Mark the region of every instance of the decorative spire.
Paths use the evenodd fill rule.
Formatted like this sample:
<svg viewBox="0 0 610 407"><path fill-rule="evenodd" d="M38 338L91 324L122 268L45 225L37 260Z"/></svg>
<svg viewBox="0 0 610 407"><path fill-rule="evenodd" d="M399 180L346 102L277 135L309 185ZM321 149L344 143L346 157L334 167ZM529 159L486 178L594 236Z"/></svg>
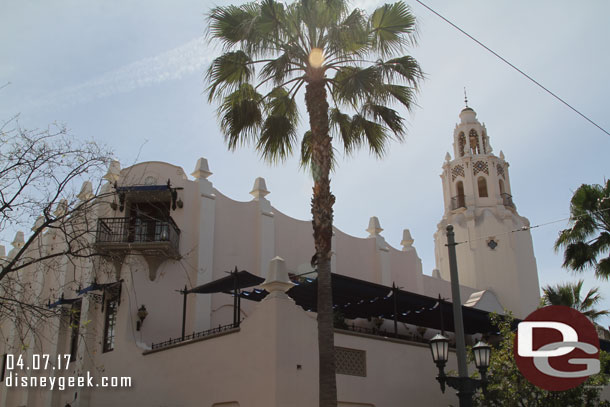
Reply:
<svg viewBox="0 0 610 407"><path fill-rule="evenodd" d="M373 237L378 235L385 229L381 228L380 223L377 217L375 216L374 216L370 218L368 227L365 231L369 232L369 237Z"/></svg>
<svg viewBox="0 0 610 407"><path fill-rule="evenodd" d="M269 265L269 271L266 280L260 286L271 293L278 291L283 293L293 287L295 284L290 280L284 259L276 255L271 261Z"/></svg>
<svg viewBox="0 0 610 407"><path fill-rule="evenodd" d="M66 214L68 210L68 203L66 199L61 199L58 203L54 212L55 217L60 217Z"/></svg>
<svg viewBox="0 0 610 407"><path fill-rule="evenodd" d="M465 107L468 108L468 100L467 98L466 87L464 87L464 95Z"/></svg>
<svg viewBox="0 0 610 407"><path fill-rule="evenodd" d="M401 243L402 247L403 245L403 250L406 250L412 247L414 240L411 235L409 229L404 229L403 232L403 237Z"/></svg>
<svg viewBox="0 0 610 407"><path fill-rule="evenodd" d="M261 177L257 177L254 183L254 185L252 190L250 193L254 198L256 200L263 198L270 193L267 189L265 179Z"/></svg>
<svg viewBox="0 0 610 407"><path fill-rule="evenodd" d="M14 239L11 245L16 249L21 249L25 244L24 236L24 232L22 231L17 231Z"/></svg>
<svg viewBox="0 0 610 407"><path fill-rule="evenodd" d="M202 157L198 159L196 164L195 169L191 174L195 179L207 179L213 173L209 171L208 160Z"/></svg>
<svg viewBox="0 0 610 407"><path fill-rule="evenodd" d="M82 185L81 190L77 196L81 201L86 201L93 198L94 196L92 187L92 183L89 181L85 181Z"/></svg>
<svg viewBox="0 0 610 407"><path fill-rule="evenodd" d="M45 220L45 217L41 215L36 220L34 225L31 230L34 231L38 230L43 224Z"/></svg>
<svg viewBox="0 0 610 407"><path fill-rule="evenodd" d="M116 160L112 160L109 166L108 170L106 174L103 178L107 180L111 183L117 182L120 177L120 173L121 169L120 162Z"/></svg>

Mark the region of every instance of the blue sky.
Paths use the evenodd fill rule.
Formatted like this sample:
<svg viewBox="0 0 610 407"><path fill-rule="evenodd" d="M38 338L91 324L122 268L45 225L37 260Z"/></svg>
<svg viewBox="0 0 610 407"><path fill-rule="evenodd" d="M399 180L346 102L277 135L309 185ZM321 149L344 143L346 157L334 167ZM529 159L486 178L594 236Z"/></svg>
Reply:
<svg viewBox="0 0 610 407"><path fill-rule="evenodd" d="M253 150L245 147L233 153L227 152L214 115L215 108L205 99L203 74L210 60L221 52L204 41L205 14L211 7L229 2L112 0L56 0L52 2L6 0L0 7L0 82L11 84L0 91L0 119L19 113L22 127L45 127L53 121L65 123L77 137L98 139L112 148L124 167L137 161L162 160L181 166L190 174L199 156L208 158L214 185L233 199L246 201L256 175L265 177L273 206L293 217L308 220L311 185L308 175L299 169L295 159L274 168L260 161ZM582 183L602 183L609 175L610 138L415 2L408 1L419 21L419 45L411 51L427 74L418 99L418 108L411 113L403 112L409 123L409 135L403 144L393 144L383 162L370 157L366 151L342 160L332 180L336 197L335 226L348 233L365 238L369 216L378 216L387 241L398 248L403 227L410 229L427 275L434 267L434 245L432 237L443 210L440 172L446 151L451 151L453 129L463 106L463 87L467 88L470 106L477 111L479 120L485 123L496 155L502 149L510 165L512 191L519 213L536 225L567 218L571 194ZM607 23L610 4L604 0L575 3L566 1L482 0L449 1L427 0L428 4L609 130L610 126L608 111L610 88L610 27ZM610 284L596 280L590 272L577 276L561 268L561 255L554 252L553 243L565 220L532 230L541 285L585 278L587 288L598 285L606 298L604 307L610 309ZM364 0L354 3L360 7L370 8L382 2ZM11 236L0 236L6 245ZM608 327L610 317L600 321Z"/></svg>

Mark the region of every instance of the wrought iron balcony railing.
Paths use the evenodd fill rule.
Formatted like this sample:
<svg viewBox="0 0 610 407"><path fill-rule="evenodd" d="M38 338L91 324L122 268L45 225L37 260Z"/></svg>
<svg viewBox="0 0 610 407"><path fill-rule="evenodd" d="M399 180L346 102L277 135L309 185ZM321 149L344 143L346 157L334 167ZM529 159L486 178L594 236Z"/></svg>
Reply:
<svg viewBox="0 0 610 407"><path fill-rule="evenodd" d="M465 196L463 195L458 195L451 198L451 209L454 210L461 208L466 208L465 200Z"/></svg>
<svg viewBox="0 0 610 407"><path fill-rule="evenodd" d="M99 218L96 234L96 244L107 249L112 248L121 249L127 245L131 248L138 248L145 249L152 246L159 247L168 246L173 252L178 253L180 230L171 217L163 220L137 217L128 217L124 218Z"/></svg>
<svg viewBox="0 0 610 407"><path fill-rule="evenodd" d="M510 194L506 193L502 193L500 194L503 200L503 205L507 207L510 207L515 208L515 206L512 200L512 196Z"/></svg>

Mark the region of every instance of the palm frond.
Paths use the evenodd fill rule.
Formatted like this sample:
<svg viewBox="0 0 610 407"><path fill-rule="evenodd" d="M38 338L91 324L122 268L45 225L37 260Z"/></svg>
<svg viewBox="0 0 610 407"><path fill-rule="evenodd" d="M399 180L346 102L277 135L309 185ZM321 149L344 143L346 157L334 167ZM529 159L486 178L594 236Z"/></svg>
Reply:
<svg viewBox="0 0 610 407"><path fill-rule="evenodd" d="M408 5L401 1L391 4L386 4L376 9L371 16L369 22L371 27L372 41L372 49L380 54L384 57L403 51L407 46L416 43L415 37L416 33L415 18Z"/></svg>
<svg viewBox="0 0 610 407"><path fill-rule="evenodd" d="M391 130L399 141L403 141L405 134L404 119L394 110L385 106L371 103L366 103L362 109L362 114L366 117L370 117L375 121L384 123L386 127Z"/></svg>
<svg viewBox="0 0 610 407"><path fill-rule="evenodd" d="M226 92L233 91L241 84L249 81L252 77L253 71L250 65L252 61L249 56L242 51L235 51L226 53L214 59L208 70L206 77L210 84L206 91L210 102L216 98L220 99L225 96Z"/></svg>
<svg viewBox="0 0 610 407"><path fill-rule="evenodd" d="M336 55L351 58L355 56L363 56L368 50L370 45L369 36L369 32L367 28L367 22L362 11L358 9L354 9L339 25L329 27L325 39L324 44L330 55Z"/></svg>
<svg viewBox="0 0 610 407"><path fill-rule="evenodd" d="M347 66L339 69L336 73L333 82L334 84L333 95L338 101L355 107L359 101L365 100L378 93L378 87L380 84L380 79L379 72L372 68L363 68L351 66Z"/></svg>
<svg viewBox="0 0 610 407"><path fill-rule="evenodd" d="M253 22L257 16L256 8L250 4L239 7L232 5L224 7L216 7L212 9L208 15L208 36L219 41L226 51L230 49L242 41L246 41L251 34Z"/></svg>
<svg viewBox="0 0 610 407"><path fill-rule="evenodd" d="M594 287L588 291L584 298L581 298L581 293L584 281L579 279L579 282L558 284L553 286L549 285L543 287L543 301L545 305L560 305L570 307L575 309L582 313L593 321L599 317L610 314L609 310L600 310L593 308L603 299L599 292L599 287Z"/></svg>
<svg viewBox="0 0 610 407"><path fill-rule="evenodd" d="M401 82L405 83L414 88L417 88L420 80L424 78L424 74L421 69L418 62L411 56L406 55L401 57L388 60L387 61L379 60L376 65L378 70L380 70L382 79L386 82L390 83Z"/></svg>
<svg viewBox="0 0 610 407"><path fill-rule="evenodd" d="M220 125L229 149L234 150L238 145L247 143L249 140L253 140L261 126L262 119L261 102L262 96L256 92L254 88L249 84L245 83L240 85L238 89L225 97L218 109L218 114L220 118Z"/></svg>
<svg viewBox="0 0 610 407"><path fill-rule="evenodd" d="M371 153L379 158L383 157L386 151L387 143L390 137L385 127L380 124L370 120L367 120L362 114L355 114L352 119L352 136L363 139L359 144L367 144Z"/></svg>
<svg viewBox="0 0 610 407"><path fill-rule="evenodd" d="M293 50L288 49L275 59L269 61L263 66L260 72L261 83L272 79L274 86L281 86L291 74L293 72L302 70L302 55L297 55L291 51Z"/></svg>
<svg viewBox="0 0 610 407"><path fill-rule="evenodd" d="M263 158L267 161L273 163L284 160L292 154L294 146L297 140L297 128L299 119L297 106L295 101L283 87L277 87L270 92L267 99L268 101L265 107L266 118L263 123L256 147Z"/></svg>

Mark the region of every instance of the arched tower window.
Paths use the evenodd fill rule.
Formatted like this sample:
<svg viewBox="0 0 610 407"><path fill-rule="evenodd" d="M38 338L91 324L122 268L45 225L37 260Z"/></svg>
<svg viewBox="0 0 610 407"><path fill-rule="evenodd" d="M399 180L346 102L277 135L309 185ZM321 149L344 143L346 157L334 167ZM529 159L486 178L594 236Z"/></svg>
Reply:
<svg viewBox="0 0 610 407"><path fill-rule="evenodd" d="M469 140L471 152L474 156L474 154L481 154L480 147L478 134L475 129L471 129L469 133Z"/></svg>
<svg viewBox="0 0 610 407"><path fill-rule="evenodd" d="M483 198L484 197L488 197L487 183L485 178L481 176L477 179L479 197Z"/></svg>
<svg viewBox="0 0 610 407"><path fill-rule="evenodd" d="M487 137L485 132L484 130L481 137L483 152L483 154L487 154L487 148L486 137Z"/></svg>
<svg viewBox="0 0 610 407"><path fill-rule="evenodd" d="M463 182L462 181L458 181L455 185L456 185L456 195L452 200L452 209L455 209L454 210L459 208L466 207L465 202L465 198Z"/></svg>
<svg viewBox="0 0 610 407"><path fill-rule="evenodd" d="M462 181L458 181L456 184L456 188L457 196L464 196L464 190L463 183Z"/></svg>
<svg viewBox="0 0 610 407"><path fill-rule="evenodd" d="M461 131L458 137L458 141L459 155L461 157L463 157L465 153L464 149L465 150L466 141L465 134L462 132Z"/></svg>
<svg viewBox="0 0 610 407"><path fill-rule="evenodd" d="M503 180L499 180L499 186L500 194L504 194L505 193L505 189Z"/></svg>

